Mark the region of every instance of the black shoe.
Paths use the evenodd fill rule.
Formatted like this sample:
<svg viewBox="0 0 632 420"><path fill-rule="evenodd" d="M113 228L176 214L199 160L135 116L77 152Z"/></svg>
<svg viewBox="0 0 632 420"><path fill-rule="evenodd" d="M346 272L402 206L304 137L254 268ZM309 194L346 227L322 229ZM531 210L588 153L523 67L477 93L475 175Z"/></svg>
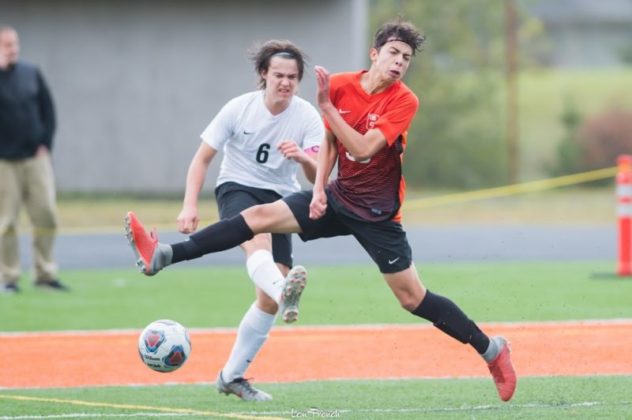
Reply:
<svg viewBox="0 0 632 420"><path fill-rule="evenodd" d="M10 284L4 284L0 290L0 293L11 294L15 294L20 292L20 290L17 284L12 283Z"/></svg>
<svg viewBox="0 0 632 420"><path fill-rule="evenodd" d="M58 291L67 291L71 290L65 285L58 280L54 279L53 280L43 281L37 281L35 282L35 286L43 289L46 289Z"/></svg>

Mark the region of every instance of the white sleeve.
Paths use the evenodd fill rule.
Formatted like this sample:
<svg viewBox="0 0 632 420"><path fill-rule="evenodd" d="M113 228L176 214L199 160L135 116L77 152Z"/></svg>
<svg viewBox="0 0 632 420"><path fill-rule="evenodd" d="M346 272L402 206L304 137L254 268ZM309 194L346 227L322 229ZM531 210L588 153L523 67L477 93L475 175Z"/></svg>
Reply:
<svg viewBox="0 0 632 420"><path fill-rule="evenodd" d="M325 135L324 124L320 115L310 104L307 108L305 123L305 135L303 139L302 148L305 150L315 146L320 146L321 143Z"/></svg>
<svg viewBox="0 0 632 420"><path fill-rule="evenodd" d="M234 132L235 123L237 120L236 116L237 112L237 102L234 98L226 104L213 119L200 136L203 141L216 150L222 150L225 143L233 136Z"/></svg>

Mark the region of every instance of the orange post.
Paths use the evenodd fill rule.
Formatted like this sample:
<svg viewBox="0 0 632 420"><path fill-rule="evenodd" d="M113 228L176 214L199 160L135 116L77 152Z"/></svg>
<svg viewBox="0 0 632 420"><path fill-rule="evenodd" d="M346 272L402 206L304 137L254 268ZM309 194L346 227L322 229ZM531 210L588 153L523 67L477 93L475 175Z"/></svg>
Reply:
<svg viewBox="0 0 632 420"><path fill-rule="evenodd" d="M619 241L618 276L628 276L632 275L632 155L620 155L617 160L618 168L616 179L617 186L616 186L618 206L617 210L618 218L618 237Z"/></svg>

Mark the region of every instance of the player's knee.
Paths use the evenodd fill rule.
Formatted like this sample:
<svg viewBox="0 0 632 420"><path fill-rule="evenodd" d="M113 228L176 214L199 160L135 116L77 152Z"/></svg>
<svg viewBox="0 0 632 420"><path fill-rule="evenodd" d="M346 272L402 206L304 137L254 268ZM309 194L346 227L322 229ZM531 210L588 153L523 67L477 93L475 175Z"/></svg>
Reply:
<svg viewBox="0 0 632 420"><path fill-rule="evenodd" d="M243 217L250 228L255 234L264 233L269 233L279 226L279 222L283 220L284 216L279 210L282 210L279 204L280 200L278 202L263 204L254 206L247 209L242 212Z"/></svg>
<svg viewBox="0 0 632 420"><path fill-rule="evenodd" d="M248 253L252 253L258 250L264 249L270 251L272 248L272 242L270 234L258 234L252 239L246 242L241 245L244 250Z"/></svg>
<svg viewBox="0 0 632 420"><path fill-rule="evenodd" d="M411 312L416 309L419 305L420 302L419 299L412 295L408 295L404 296L399 296L398 299L400 304L403 309L409 312Z"/></svg>
<svg viewBox="0 0 632 420"><path fill-rule="evenodd" d="M256 234L264 231L265 225L266 227L267 218L269 218L269 211L267 211L265 205L257 205L249 208L243 211L242 214L247 224L254 233Z"/></svg>

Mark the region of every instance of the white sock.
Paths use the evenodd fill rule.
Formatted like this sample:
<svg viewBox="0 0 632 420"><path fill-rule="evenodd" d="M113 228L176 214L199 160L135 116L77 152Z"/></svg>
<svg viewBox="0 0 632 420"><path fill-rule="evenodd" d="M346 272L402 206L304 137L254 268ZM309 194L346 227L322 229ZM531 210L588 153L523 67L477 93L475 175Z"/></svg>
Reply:
<svg viewBox="0 0 632 420"><path fill-rule="evenodd" d="M489 363L493 361L498 355L504 346L506 342L505 337L495 336L490 338L490 342L486 352L481 355L486 362Z"/></svg>
<svg viewBox="0 0 632 420"><path fill-rule="evenodd" d="M282 289L284 284L285 278L274 261L272 254L266 250L259 250L251 254L246 263L248 273L254 284L258 287L279 304L281 299Z"/></svg>
<svg viewBox="0 0 632 420"><path fill-rule="evenodd" d="M271 329L275 321L276 315L268 314L257 307L255 302L251 306L242 319L237 332L237 337L233 347L229 358L222 371L222 377L226 382L230 382L235 379L244 376L245 372L266 340Z"/></svg>

